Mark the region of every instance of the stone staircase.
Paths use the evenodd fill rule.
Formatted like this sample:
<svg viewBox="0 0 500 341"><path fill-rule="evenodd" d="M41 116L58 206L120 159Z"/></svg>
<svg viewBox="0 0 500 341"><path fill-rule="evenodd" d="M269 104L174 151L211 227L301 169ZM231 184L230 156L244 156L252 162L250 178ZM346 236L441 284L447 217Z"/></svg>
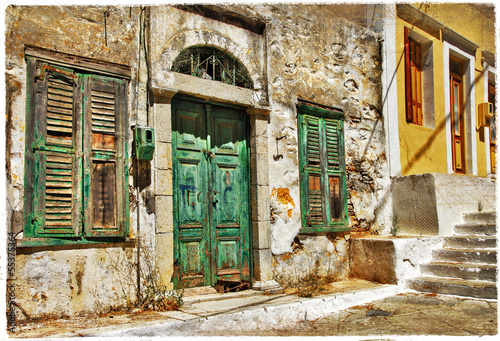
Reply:
<svg viewBox="0 0 500 341"><path fill-rule="evenodd" d="M496 212L481 212L464 214L464 224L455 225L453 236L445 237L445 241L442 249L434 250L432 256L433 261L429 264L421 266L421 277L410 280L410 288L418 291L490 299L497 299L497 288L496 284L497 272Z"/></svg>

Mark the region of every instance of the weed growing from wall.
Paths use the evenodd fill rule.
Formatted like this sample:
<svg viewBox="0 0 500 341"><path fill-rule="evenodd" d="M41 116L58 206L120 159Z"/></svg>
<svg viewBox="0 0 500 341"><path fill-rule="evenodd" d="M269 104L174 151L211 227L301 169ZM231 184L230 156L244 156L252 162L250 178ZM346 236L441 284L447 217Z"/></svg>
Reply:
<svg viewBox="0 0 500 341"><path fill-rule="evenodd" d="M172 290L168 290L165 285L161 284L159 271L156 265L154 246L152 240L143 236L139 236L141 245L140 252L140 304L139 308L141 311L148 310L160 311L175 310L181 307L183 303L183 288ZM112 270L115 274L116 280L121 290L121 297L126 303L127 310L137 306L139 302L137 299L138 295L139 287L137 279L137 252L135 252L135 257L127 257L122 253L118 254L107 251L109 263L108 269ZM136 293L132 299L130 293Z"/></svg>
<svg viewBox="0 0 500 341"><path fill-rule="evenodd" d="M320 275L320 267L319 260L316 260L315 264L309 269L307 274L305 275L301 272L295 271L295 276L288 274L275 274L274 278L278 281L283 288L288 289L288 291L301 297L312 297L319 294L325 290L325 286L329 283L335 282L336 280L333 275L328 274L330 271L330 265L326 275Z"/></svg>

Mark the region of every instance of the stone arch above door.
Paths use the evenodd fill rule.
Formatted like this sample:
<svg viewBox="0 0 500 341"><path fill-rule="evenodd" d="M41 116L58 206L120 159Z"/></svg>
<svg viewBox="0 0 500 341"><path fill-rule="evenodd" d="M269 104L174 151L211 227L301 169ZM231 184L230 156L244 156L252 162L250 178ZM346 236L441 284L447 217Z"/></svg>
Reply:
<svg viewBox="0 0 500 341"><path fill-rule="evenodd" d="M227 52L216 47L205 45L197 45L186 48L178 54L173 63L171 71L194 76L205 79L219 81L223 83L253 90L254 86L251 78L245 66Z"/></svg>
<svg viewBox="0 0 500 341"><path fill-rule="evenodd" d="M257 39L257 37L247 37L251 42L253 49L249 49L245 48L227 36L216 31L205 29L187 30L179 33L170 38L160 51L153 67L155 71L152 75L154 79L153 83L162 84L169 86L173 86L175 81L171 71L172 65L176 57L185 49L194 46L203 46L203 45L215 47L227 53L244 65L248 72L254 85L254 91L259 92L266 91L263 87L265 83L265 75L264 68L265 66L264 43L263 39Z"/></svg>

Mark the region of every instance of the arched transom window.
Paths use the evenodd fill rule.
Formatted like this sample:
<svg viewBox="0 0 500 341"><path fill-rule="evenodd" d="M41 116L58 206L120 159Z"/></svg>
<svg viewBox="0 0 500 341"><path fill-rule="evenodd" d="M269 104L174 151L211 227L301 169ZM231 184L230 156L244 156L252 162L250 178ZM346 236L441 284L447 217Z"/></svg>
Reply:
<svg viewBox="0 0 500 341"><path fill-rule="evenodd" d="M220 81L224 83L250 89L253 89L253 83L244 65L226 52L210 46L194 46L185 49L177 56L173 63L171 71L195 76L206 79Z"/></svg>

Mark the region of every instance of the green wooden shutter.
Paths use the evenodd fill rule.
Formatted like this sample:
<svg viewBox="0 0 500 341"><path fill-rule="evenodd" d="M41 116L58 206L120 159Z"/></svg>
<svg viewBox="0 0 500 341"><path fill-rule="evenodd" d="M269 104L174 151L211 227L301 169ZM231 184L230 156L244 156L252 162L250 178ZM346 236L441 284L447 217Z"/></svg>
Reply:
<svg viewBox="0 0 500 341"><path fill-rule="evenodd" d="M344 212L345 182L344 150L343 146L342 121L338 120L331 120L324 118L325 128L325 147L327 156L325 184L326 194L325 201L328 209L327 214L328 223L341 222L345 216Z"/></svg>
<svg viewBox="0 0 500 341"><path fill-rule="evenodd" d="M124 81L117 79L92 75L87 77L85 82L84 129L84 190L85 234L89 236L124 236L128 229L127 212L128 207L127 172L125 164L126 149L125 144L126 101L127 87Z"/></svg>
<svg viewBox="0 0 500 341"><path fill-rule="evenodd" d="M304 115L304 123L305 133L303 146L306 157L304 170L303 174L307 185L305 189L306 197L306 222L307 226L311 226L324 225L324 219L322 186L321 161L321 156L322 152L321 147L322 121L320 118Z"/></svg>
<svg viewBox="0 0 500 341"><path fill-rule="evenodd" d="M33 122L33 134L31 148L28 152L32 154L33 162L33 189L31 193L33 201L31 221L32 225L32 231L37 236L80 236L80 218L79 209L81 189L79 185L80 171L80 161L77 156L79 135L80 94L78 90L78 77L71 71L53 67L44 63L38 63L34 77L34 108L30 108L30 113L34 113Z"/></svg>
<svg viewBox="0 0 500 341"><path fill-rule="evenodd" d="M337 231L348 230L347 221L346 187L342 113L306 106L301 106L299 114L300 164L301 185L302 231L311 233L329 231Z"/></svg>

